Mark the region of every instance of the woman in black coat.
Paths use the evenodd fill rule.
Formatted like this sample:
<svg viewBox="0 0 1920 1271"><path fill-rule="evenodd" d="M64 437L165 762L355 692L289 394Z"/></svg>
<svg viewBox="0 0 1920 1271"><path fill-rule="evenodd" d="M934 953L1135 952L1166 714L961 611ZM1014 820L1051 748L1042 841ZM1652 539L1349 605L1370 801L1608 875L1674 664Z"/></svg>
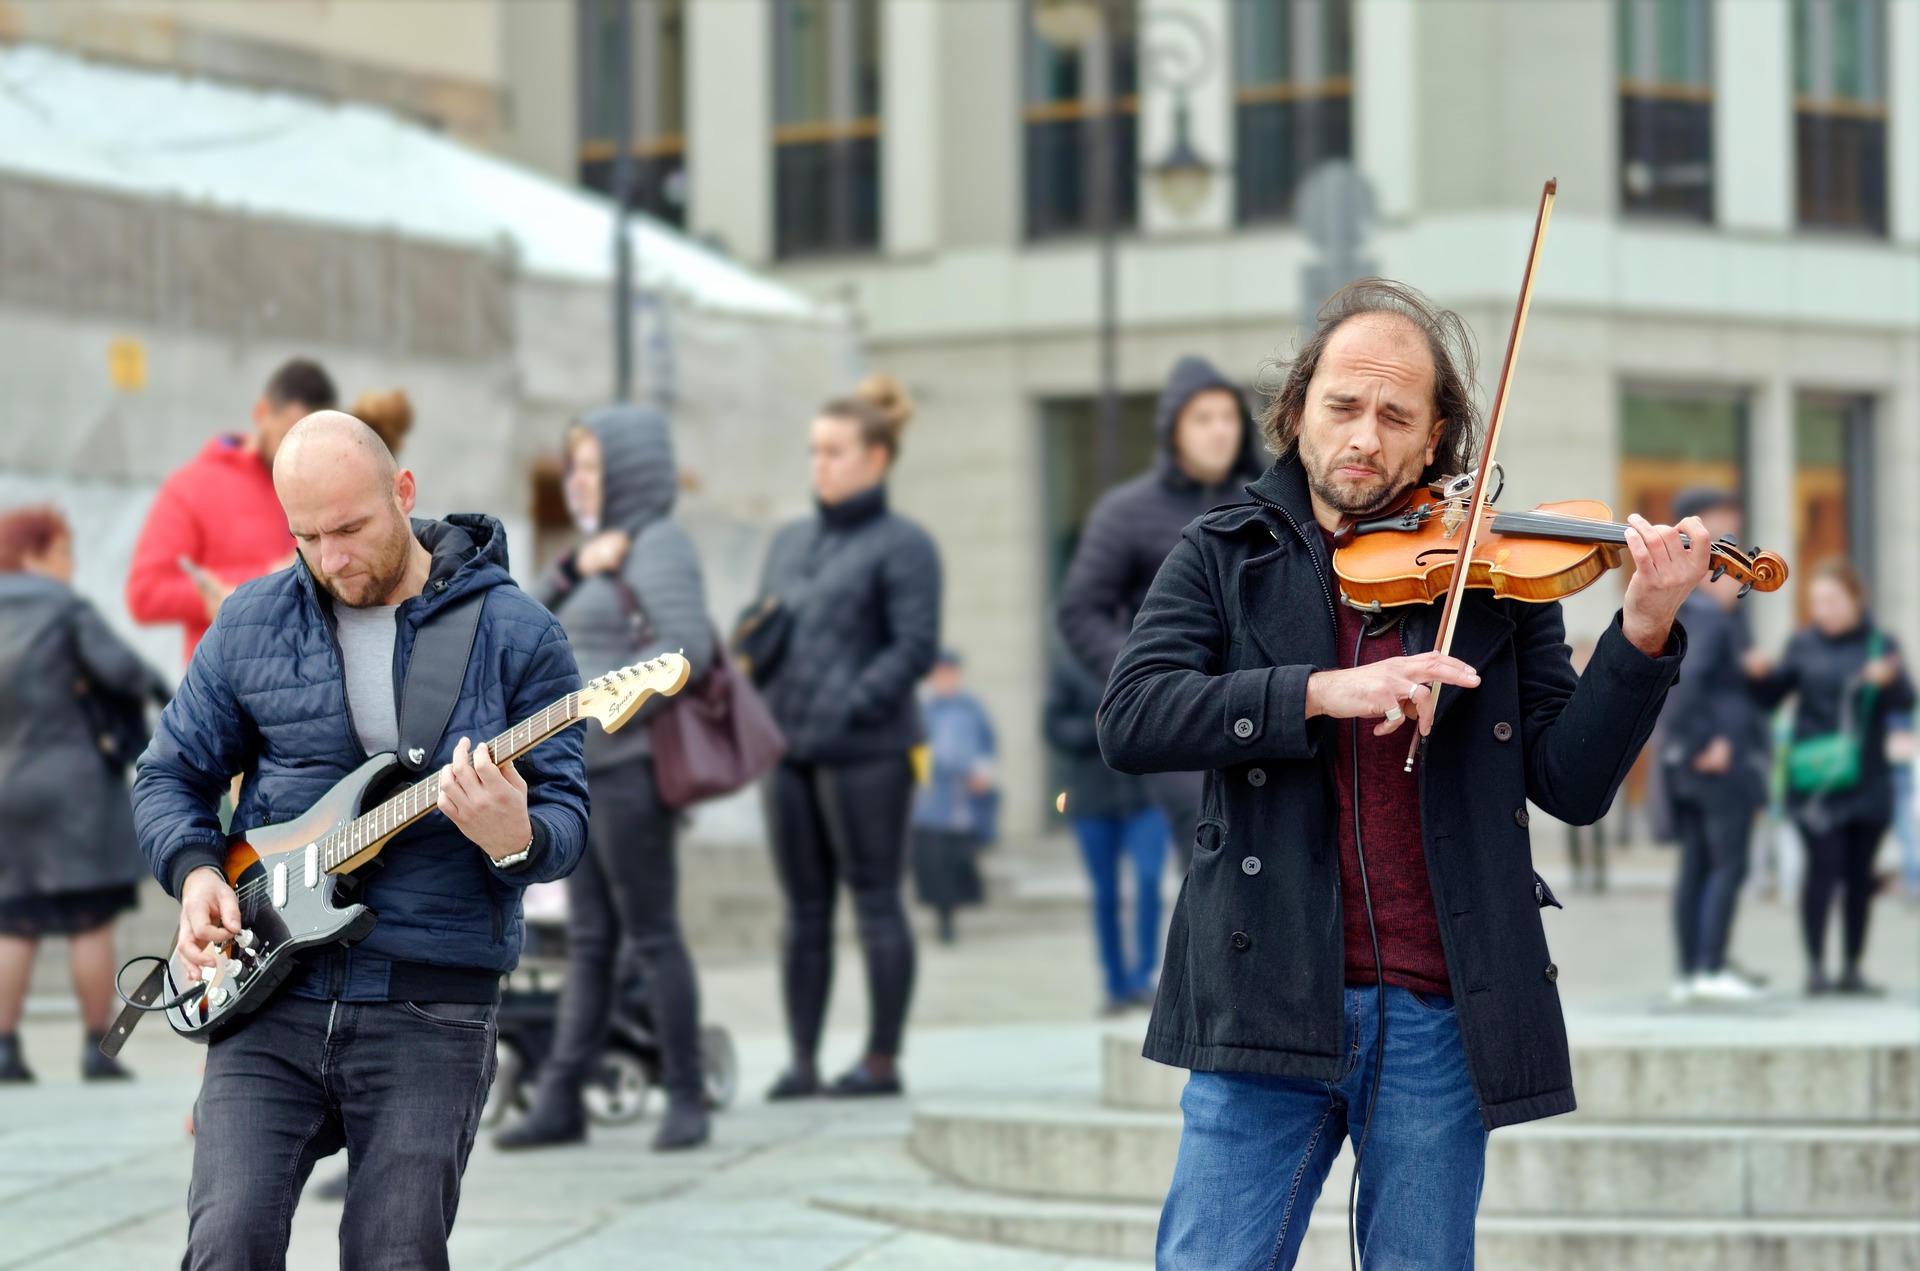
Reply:
<svg viewBox="0 0 1920 1271"><path fill-rule="evenodd" d="M1874 884L1872 863L1893 816L1892 780L1885 753L1888 713L1913 710L1916 696L1891 636L1878 631L1866 610L1864 587L1850 566L1837 558L1818 565L1807 582L1811 623L1794 636L1780 662L1755 682L1755 694L1769 709L1791 694L1797 697L1792 737L1799 741L1853 728L1861 738L1859 781L1842 790L1789 792L1789 807L1807 846L1807 860L1801 900L1803 933L1809 960L1808 992L1878 993L1860 973ZM1827 920L1836 889L1843 890L1843 971L1836 982L1825 974L1824 949ZM1859 708L1867 685L1875 686L1871 711L1861 718Z"/></svg>
<svg viewBox="0 0 1920 1271"><path fill-rule="evenodd" d="M786 903L781 976L793 1061L768 1094L776 1100L822 1093L816 1058L832 977L833 911L840 882L850 889L867 972L871 1023L866 1055L824 1091L844 1096L900 1093L896 1063L915 972L915 953L901 888L914 779L909 753L924 737L914 686L934 664L939 633L940 561L925 530L888 510L885 483L912 406L895 380L874 376L852 397L826 404L811 425L811 471L817 514L783 528L769 549L757 615L764 636L769 612L783 633L772 650L760 647L752 671L789 743L786 757L765 780L763 794L776 870Z"/></svg>
<svg viewBox="0 0 1920 1271"><path fill-rule="evenodd" d="M0 1081L31 1081L16 1032L38 943L46 936L68 936L73 983L87 1034L81 1069L87 1079L127 1077L126 1069L97 1052L114 1004L114 919L136 904L136 884L146 871L135 844L125 767L131 754L109 755L102 745L103 709L137 720L149 698L163 703L169 695L164 684L72 590L71 535L63 518L52 509L25 509L0 517L0 828L0 1042Z"/></svg>

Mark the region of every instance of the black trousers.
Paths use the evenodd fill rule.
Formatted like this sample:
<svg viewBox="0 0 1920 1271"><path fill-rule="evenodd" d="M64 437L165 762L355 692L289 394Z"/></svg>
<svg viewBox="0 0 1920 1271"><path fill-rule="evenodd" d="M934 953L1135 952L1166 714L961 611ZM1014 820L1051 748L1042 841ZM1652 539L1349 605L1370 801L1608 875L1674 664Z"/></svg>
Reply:
<svg viewBox="0 0 1920 1271"><path fill-rule="evenodd" d="M344 1149L348 1152L347 1194L340 1224L340 1265L348 1271L448 1268L447 1239L453 1224L464 1170L495 1068L496 1008L490 1004L320 1001L282 993L208 1048L204 1078L194 1110L194 1149L185 1271L269 1271L285 1267L292 1213L316 1161Z"/></svg>
<svg viewBox="0 0 1920 1271"><path fill-rule="evenodd" d="M868 1053L898 1055L915 974L915 946L901 895L914 776L905 754L849 764L812 764L783 761L766 778L763 791L776 873L786 900L781 986L795 1058L810 1062L817 1053L833 974L833 925L838 886L842 879L850 890L867 973L871 1018Z"/></svg>
<svg viewBox="0 0 1920 1271"><path fill-rule="evenodd" d="M1823 964L1826 927L1835 889L1843 891L1844 965L1850 969L1856 967L1864 951L1873 888L1872 865L1880 842L1888 828L1885 821L1850 821L1816 831L1802 821L1800 825L1808 853L1801 900L1803 934L1811 964L1817 967Z"/></svg>
<svg viewBox="0 0 1920 1271"><path fill-rule="evenodd" d="M575 1107L604 1045L617 997L617 971L623 936L641 963L654 1029L662 1050L662 1082L671 1097L701 1098L698 1028L699 1003L696 977L677 916L677 814L659 802L651 759L642 759L589 774L591 810L588 850L569 879L569 961L552 1052L542 1073L541 1098L569 1099Z"/></svg>
<svg viewBox="0 0 1920 1271"><path fill-rule="evenodd" d="M1722 804L1675 800L1673 806L1674 827L1681 846L1680 868L1673 902L1679 969L1683 975L1718 972L1723 968L1739 892L1747 873L1753 810L1743 799Z"/></svg>

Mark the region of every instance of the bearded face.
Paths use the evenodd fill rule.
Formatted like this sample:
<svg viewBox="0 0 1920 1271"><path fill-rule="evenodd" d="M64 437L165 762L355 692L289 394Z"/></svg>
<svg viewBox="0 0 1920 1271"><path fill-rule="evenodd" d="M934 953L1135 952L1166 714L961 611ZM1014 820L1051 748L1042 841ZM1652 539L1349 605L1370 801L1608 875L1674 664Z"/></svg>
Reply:
<svg viewBox="0 0 1920 1271"><path fill-rule="evenodd" d="M401 583L408 567L413 540L409 519L391 504L384 520L372 520L356 534L333 536L323 550L312 550L304 543L300 549L315 580L339 603L354 609L382 605Z"/></svg>
<svg viewBox="0 0 1920 1271"><path fill-rule="evenodd" d="M1391 313L1362 314L1342 325L1329 340L1309 384L1295 446L1317 506L1344 519L1368 515L1388 507L1417 482L1437 450L1445 422L1434 418L1434 363L1425 338L1411 321Z"/></svg>

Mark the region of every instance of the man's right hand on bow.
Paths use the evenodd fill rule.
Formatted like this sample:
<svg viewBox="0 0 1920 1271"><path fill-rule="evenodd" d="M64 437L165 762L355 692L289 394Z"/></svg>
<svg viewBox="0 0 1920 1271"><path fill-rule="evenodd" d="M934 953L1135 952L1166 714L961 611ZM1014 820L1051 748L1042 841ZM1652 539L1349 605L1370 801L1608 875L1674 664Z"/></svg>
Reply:
<svg viewBox="0 0 1920 1271"><path fill-rule="evenodd" d="M1307 679L1306 718L1324 715L1336 718L1383 719L1373 730L1376 736L1395 732L1408 716L1416 718L1422 736L1429 734L1436 696L1431 690L1433 680L1463 688L1477 687L1481 679L1471 666L1456 658L1436 652L1393 658L1350 669L1315 672ZM1398 709L1400 716L1389 714Z"/></svg>

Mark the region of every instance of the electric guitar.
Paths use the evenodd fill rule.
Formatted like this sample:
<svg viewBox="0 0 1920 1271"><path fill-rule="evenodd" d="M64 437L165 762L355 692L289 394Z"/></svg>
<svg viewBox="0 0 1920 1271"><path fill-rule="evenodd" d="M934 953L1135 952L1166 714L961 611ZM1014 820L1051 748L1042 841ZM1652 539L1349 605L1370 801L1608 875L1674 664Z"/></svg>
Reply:
<svg viewBox="0 0 1920 1271"><path fill-rule="evenodd" d="M335 904L340 878L373 860L397 833L437 808L439 772L403 789L370 810L360 810L367 789L399 762L393 754L379 754L348 775L297 819L230 837L225 872L238 897L243 928L217 951L217 965L202 977L174 951L169 963L166 1016L176 1033L203 1042L240 1017L259 1008L294 969L300 952L327 945L349 945L367 936L378 918L364 903ZM610 733L625 725L647 697L673 695L686 685L691 669L683 655L667 654L602 675L486 743L495 763L506 763L575 723L593 717Z"/></svg>

